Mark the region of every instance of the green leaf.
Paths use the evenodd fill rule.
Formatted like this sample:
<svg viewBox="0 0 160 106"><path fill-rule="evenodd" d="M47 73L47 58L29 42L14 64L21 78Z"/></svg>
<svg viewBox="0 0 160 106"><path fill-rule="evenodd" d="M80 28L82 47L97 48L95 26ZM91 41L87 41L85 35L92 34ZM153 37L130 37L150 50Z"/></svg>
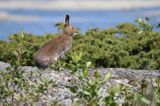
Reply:
<svg viewBox="0 0 160 106"><path fill-rule="evenodd" d="M89 96L90 94L90 92L86 91L83 92L84 94Z"/></svg>
<svg viewBox="0 0 160 106"><path fill-rule="evenodd" d="M151 102L147 99L144 97L142 97L142 102L144 102L146 104L150 104Z"/></svg>
<svg viewBox="0 0 160 106"><path fill-rule="evenodd" d="M72 93L76 93L77 91L77 86L71 86L73 87L69 86L69 88Z"/></svg>
<svg viewBox="0 0 160 106"><path fill-rule="evenodd" d="M157 102L160 103L160 89L157 89L155 93L155 97Z"/></svg>
<svg viewBox="0 0 160 106"><path fill-rule="evenodd" d="M91 66L91 62L90 61L86 63L86 67L89 68Z"/></svg>
<svg viewBox="0 0 160 106"><path fill-rule="evenodd" d="M112 73L108 72L105 77L105 81L109 80L111 76L111 74Z"/></svg>
<svg viewBox="0 0 160 106"><path fill-rule="evenodd" d="M83 76L86 77L88 76L88 70L86 68L83 72Z"/></svg>
<svg viewBox="0 0 160 106"><path fill-rule="evenodd" d="M114 86L110 89L110 94L113 96L115 96L116 93L120 91L121 91L122 85L118 84Z"/></svg>

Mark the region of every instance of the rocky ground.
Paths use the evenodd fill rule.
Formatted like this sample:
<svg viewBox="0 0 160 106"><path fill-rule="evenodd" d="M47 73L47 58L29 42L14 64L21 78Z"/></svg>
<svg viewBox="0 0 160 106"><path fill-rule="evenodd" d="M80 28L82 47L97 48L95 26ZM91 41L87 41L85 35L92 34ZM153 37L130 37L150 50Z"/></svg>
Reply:
<svg viewBox="0 0 160 106"><path fill-rule="evenodd" d="M22 69L24 72L23 76L25 76L27 80L34 81L40 80L39 79L39 75L41 72L41 78L47 79L46 78L51 80L54 81L57 86L56 86L48 91L43 98L42 102L48 103L47 102L47 101L54 100L56 100L61 104L68 106L72 104L73 99L76 99L74 94L70 92L71 91L64 86L69 85L71 80L75 80L77 79L75 75L71 74L69 70L61 71L55 71L50 69L40 70L35 67L27 66L22 67ZM129 84L130 81L134 82L133 86L134 85L138 90L140 88L140 84L139 84L143 79L147 79L148 83L149 84L153 85L152 82L155 78L160 78L160 70L136 70L120 68L102 68L98 69L95 70L99 70L102 74L102 75L106 75L109 71L111 74L111 79L104 85L108 87L114 84L121 83L125 85ZM5 71L7 67L11 66L8 63L0 62L0 69L1 71ZM90 74L92 77L93 70L90 70ZM31 72L32 74L32 78L30 78Z"/></svg>

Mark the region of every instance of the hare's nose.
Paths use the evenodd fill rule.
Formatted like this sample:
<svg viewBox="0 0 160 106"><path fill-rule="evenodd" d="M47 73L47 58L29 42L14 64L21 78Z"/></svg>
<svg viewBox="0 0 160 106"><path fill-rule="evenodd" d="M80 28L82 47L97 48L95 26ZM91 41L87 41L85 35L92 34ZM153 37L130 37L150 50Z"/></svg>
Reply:
<svg viewBox="0 0 160 106"><path fill-rule="evenodd" d="M76 32L76 33L80 33L78 32L80 31L77 27Z"/></svg>

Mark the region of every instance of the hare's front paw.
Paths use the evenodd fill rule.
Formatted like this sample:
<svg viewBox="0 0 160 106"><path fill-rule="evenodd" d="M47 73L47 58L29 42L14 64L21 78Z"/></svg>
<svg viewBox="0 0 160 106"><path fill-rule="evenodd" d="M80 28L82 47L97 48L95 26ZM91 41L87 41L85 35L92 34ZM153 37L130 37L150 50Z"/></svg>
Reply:
<svg viewBox="0 0 160 106"><path fill-rule="evenodd" d="M54 57L54 61L57 61L58 59L58 57Z"/></svg>

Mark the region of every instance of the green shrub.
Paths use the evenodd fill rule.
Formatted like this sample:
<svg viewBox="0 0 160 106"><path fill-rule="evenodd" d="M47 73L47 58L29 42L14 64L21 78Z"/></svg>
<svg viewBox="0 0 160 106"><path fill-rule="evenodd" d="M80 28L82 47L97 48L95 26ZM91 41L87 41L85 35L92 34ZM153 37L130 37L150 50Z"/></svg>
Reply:
<svg viewBox="0 0 160 106"><path fill-rule="evenodd" d="M160 69L160 32L156 32L152 29L158 26L153 26L148 18L144 20L140 19L137 19L135 24L126 23L118 25L114 28L110 28L102 30L98 28L88 30L87 33L75 35L72 49L66 54L66 58L63 59L63 61L59 61L59 65L63 64L62 66L66 68L70 68L71 67L66 64L75 62L73 60L71 55L78 54L82 51L83 52L82 57L82 58L79 63L80 63L81 67L83 67L87 60L92 62L92 67L108 67L117 68L121 67L122 68L145 69ZM47 34L43 36L36 36L31 34L23 33L25 32L21 32L19 33L10 35L9 40L10 41L0 41L0 61L8 62L12 64L18 64L14 62L16 61L15 60L19 59L19 64L22 65L29 65L34 66L33 58L34 54L39 47L41 46L50 39L56 35L52 34ZM56 25L58 28L61 23ZM60 62L65 62L65 64L64 64Z"/></svg>
<svg viewBox="0 0 160 106"><path fill-rule="evenodd" d="M109 72L105 75L104 75L100 72L102 71L94 70L94 72L89 71L91 63L92 62L87 62L86 65L86 67L81 70L74 73L74 76L76 76L76 78L71 80L69 86L67 85L66 87L73 93L74 93L77 99L74 102L74 104L78 105L93 106L116 106L120 105L125 106L148 106L152 105L154 106L158 106L160 102L159 100L160 96L159 95L160 91L159 89L160 85L160 80L159 78L155 79L144 79L139 82L139 86L141 86L138 90L134 85L134 83L138 83L137 82L133 80L131 81L127 84L114 84L111 86L109 86L105 83L110 82L111 82L110 79L111 75ZM120 101L122 102L117 102Z"/></svg>
<svg viewBox="0 0 160 106"><path fill-rule="evenodd" d="M1 51L0 57L0 61L8 62L12 64L13 65L18 64L23 66L24 65L34 65L33 58L34 54L39 47L52 37L53 37L53 35L49 35L49 34L45 36L36 36L31 34L23 33L25 32L21 32L18 34L14 34L9 36L9 41L1 41L0 44L0 53ZM19 63L14 63L17 62Z"/></svg>

